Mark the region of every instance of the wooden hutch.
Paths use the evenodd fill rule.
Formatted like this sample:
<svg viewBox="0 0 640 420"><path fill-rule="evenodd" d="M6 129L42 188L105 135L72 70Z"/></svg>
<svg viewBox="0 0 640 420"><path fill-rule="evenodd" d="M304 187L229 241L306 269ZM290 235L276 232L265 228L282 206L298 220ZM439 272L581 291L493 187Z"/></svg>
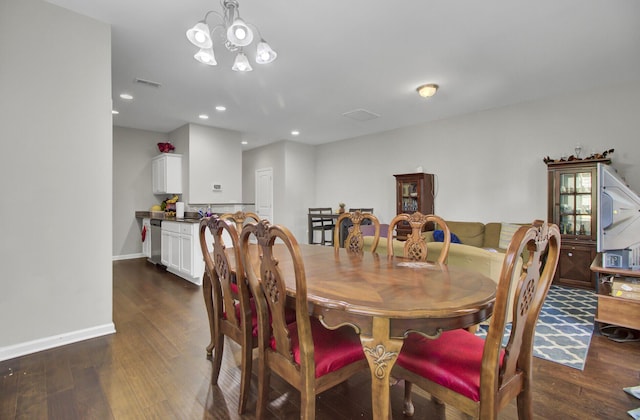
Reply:
<svg viewBox="0 0 640 420"><path fill-rule="evenodd" d="M598 194L597 193L597 163L603 163L610 164L610 159L574 159L576 160L547 162L548 172L548 220L559 226L562 236L561 253L554 283L561 285L585 288L595 290L595 277L590 267L596 255Z"/></svg>
<svg viewBox="0 0 640 420"><path fill-rule="evenodd" d="M424 214L434 214L434 175L426 173L412 173L408 174L397 174L393 176L396 178L396 214L406 213L410 214L417 212ZM404 227L400 223L397 228L397 238L401 240L406 239L406 237L411 231L409 226Z"/></svg>

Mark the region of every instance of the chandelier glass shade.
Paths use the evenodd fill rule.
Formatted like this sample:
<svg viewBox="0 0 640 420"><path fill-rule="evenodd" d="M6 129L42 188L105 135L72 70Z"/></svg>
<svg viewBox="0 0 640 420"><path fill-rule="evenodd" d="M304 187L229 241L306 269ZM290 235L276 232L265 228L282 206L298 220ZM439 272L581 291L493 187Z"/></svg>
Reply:
<svg viewBox="0 0 640 420"><path fill-rule="evenodd" d="M255 61L259 64L265 64L273 62L276 58L277 54L262 37L257 27L244 21L239 14L239 5L237 0L221 0L222 15L215 11L208 11L204 19L198 22L191 28L187 30L186 35L189 41L200 49L193 57L200 62L212 66L218 65L213 52L214 34L218 35L226 49L231 52L238 51L233 65L232 70L241 72L252 71L248 58L243 49L254 41L254 30L258 34L260 41L256 47ZM217 16L222 22L210 28L207 23L207 19L211 13Z"/></svg>

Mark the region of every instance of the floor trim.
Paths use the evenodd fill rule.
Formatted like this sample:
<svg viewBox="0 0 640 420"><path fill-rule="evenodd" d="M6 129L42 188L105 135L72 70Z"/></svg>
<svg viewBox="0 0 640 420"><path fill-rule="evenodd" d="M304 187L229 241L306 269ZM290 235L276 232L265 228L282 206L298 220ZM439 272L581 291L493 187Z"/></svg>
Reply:
<svg viewBox="0 0 640 420"><path fill-rule="evenodd" d="M8 360L14 358L41 351L73 343L109 334L116 333L114 322L102 325L44 338L5 347L0 347L0 361Z"/></svg>

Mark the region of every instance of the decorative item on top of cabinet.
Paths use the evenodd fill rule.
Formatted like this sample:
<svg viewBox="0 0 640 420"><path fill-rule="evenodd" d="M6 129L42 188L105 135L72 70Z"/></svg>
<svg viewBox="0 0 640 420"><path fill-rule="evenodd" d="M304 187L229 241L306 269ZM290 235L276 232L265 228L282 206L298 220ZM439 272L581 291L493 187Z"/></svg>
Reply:
<svg viewBox="0 0 640 420"><path fill-rule="evenodd" d="M152 163L152 190L153 194L182 194L182 154L164 153L153 158Z"/></svg>
<svg viewBox="0 0 640 420"><path fill-rule="evenodd" d="M434 174L420 173L399 174L393 175L396 179L396 214L421 212L423 214L434 214ZM397 230L397 238L403 241L412 230L409 226L398 225ZM431 224L425 225L427 230L433 230L433 225Z"/></svg>
<svg viewBox="0 0 640 420"><path fill-rule="evenodd" d="M590 268L592 262L596 256L597 226L597 163L611 164L610 159L588 157L584 159L560 160L553 161L545 158L548 170L548 221L559 226L562 236L560 258L554 281L557 284L595 290L595 277Z"/></svg>

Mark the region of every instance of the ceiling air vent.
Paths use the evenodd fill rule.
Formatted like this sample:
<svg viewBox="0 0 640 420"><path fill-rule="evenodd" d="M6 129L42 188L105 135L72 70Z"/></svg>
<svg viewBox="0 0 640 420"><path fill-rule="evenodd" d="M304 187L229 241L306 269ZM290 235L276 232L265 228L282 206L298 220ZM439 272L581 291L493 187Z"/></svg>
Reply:
<svg viewBox="0 0 640 420"><path fill-rule="evenodd" d="M378 118L380 117L380 115L363 109L354 109L356 110L349 111L342 114L345 117L359 121L366 121Z"/></svg>
<svg viewBox="0 0 640 420"><path fill-rule="evenodd" d="M157 82L152 81L139 78L136 78L134 79L135 83L136 83L151 87L158 88L162 85L161 84Z"/></svg>

